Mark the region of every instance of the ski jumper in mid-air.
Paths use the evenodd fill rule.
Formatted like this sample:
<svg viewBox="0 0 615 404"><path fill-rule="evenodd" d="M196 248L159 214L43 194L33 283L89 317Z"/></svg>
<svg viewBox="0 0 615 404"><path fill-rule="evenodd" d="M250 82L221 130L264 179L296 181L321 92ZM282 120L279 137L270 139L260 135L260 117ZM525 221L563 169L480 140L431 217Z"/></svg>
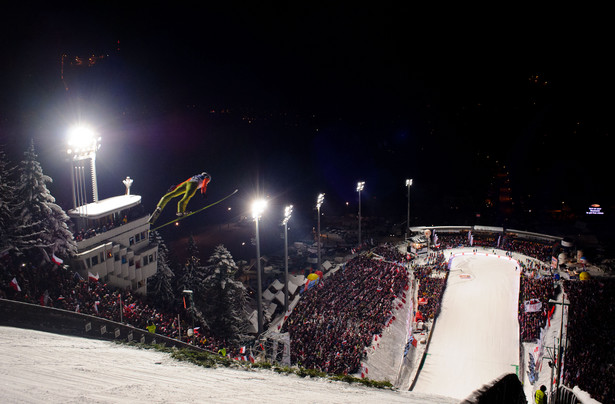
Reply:
<svg viewBox="0 0 615 404"><path fill-rule="evenodd" d="M181 217L191 212L186 212L186 208L189 201L195 194L198 189L201 189L201 193L205 194L208 183L211 181L211 177L208 173L204 172L193 176L192 177L176 186L172 187L171 190L162 197L157 205L156 209L150 218L149 223L153 224L157 219L168 202L172 199L181 195L183 196L178 203L177 216Z"/></svg>

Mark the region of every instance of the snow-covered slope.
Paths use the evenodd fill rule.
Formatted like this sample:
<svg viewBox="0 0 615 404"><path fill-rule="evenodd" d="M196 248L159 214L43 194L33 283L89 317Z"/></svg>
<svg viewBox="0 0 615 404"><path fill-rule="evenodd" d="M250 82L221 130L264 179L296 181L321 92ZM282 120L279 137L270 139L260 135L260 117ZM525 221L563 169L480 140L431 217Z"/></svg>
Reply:
<svg viewBox="0 0 615 404"><path fill-rule="evenodd" d="M171 359L167 354L120 345L110 342L78 338L8 327L0 327L0 402L5 403L235 403L403 403L441 404L457 403L458 400L428 394L372 389L340 382L335 382L280 375L270 371L248 371L223 368L207 369Z"/></svg>
<svg viewBox="0 0 615 404"><path fill-rule="evenodd" d="M414 391L428 393L438 392L461 400L467 397L475 390L507 373L515 373L519 364L519 328L516 316L519 291L519 272L516 268L516 262L504 257L498 259L496 255L486 256L475 256L469 251L467 255L458 257L453 259L448 281L441 305L441 312L434 327L432 340L428 349L425 364L418 377Z"/></svg>

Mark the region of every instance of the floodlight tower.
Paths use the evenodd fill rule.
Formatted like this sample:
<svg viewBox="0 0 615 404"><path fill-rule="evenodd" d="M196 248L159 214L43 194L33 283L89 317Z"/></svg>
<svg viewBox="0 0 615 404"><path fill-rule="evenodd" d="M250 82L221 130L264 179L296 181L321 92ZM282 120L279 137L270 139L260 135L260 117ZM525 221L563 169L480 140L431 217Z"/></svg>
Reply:
<svg viewBox="0 0 615 404"><path fill-rule="evenodd" d="M259 226L259 220L266 207L267 203L266 200L258 199L253 202L252 207L252 216L255 222L256 233L257 273L257 308L258 330L257 330L259 337L263 331L263 321L262 298L262 283L261 274L260 251Z"/></svg>
<svg viewBox="0 0 615 404"><path fill-rule="evenodd" d="M413 181L412 179L408 179L406 180L407 194L407 222L406 239L410 233L410 188L412 185Z"/></svg>
<svg viewBox="0 0 615 404"><path fill-rule="evenodd" d="M317 204L316 204L318 216L317 221L317 234L318 232L317 247L318 255L317 270L321 270L321 244L320 246L321 241L320 220L320 210L321 206L324 201L324 197L325 195L326 194L322 193L318 195L317 200Z"/></svg>
<svg viewBox="0 0 615 404"><path fill-rule="evenodd" d="M98 202L98 194L96 172L96 153L100 147L100 142L101 138L90 128L85 126L75 126L69 130L68 137L68 144L67 153L72 156L71 178L72 182L74 208L87 204L87 199L85 191L86 185L85 173L84 166L80 163L86 160L90 160L90 173L92 185L92 192L93 202Z"/></svg>
<svg viewBox="0 0 615 404"><path fill-rule="evenodd" d="M288 281L289 283L288 276L288 222L291 217L293 205L285 206L284 217L282 224L284 227L285 251L285 275L284 298L284 313L288 313Z"/></svg>
<svg viewBox="0 0 615 404"><path fill-rule="evenodd" d="M363 191L365 183L364 181L360 181L357 185L357 191L359 195L359 200L358 221L358 225L359 223L358 230L358 244L360 247L361 243L361 191Z"/></svg>

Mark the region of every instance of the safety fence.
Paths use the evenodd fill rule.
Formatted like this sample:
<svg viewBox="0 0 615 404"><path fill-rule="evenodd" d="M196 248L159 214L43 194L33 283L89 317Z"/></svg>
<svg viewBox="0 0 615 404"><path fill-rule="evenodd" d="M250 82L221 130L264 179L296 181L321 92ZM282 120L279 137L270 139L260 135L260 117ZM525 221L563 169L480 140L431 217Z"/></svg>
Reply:
<svg viewBox="0 0 615 404"><path fill-rule="evenodd" d="M204 351L203 349L169 337L157 334L128 325L89 315L60 309L4 299L0 299L0 325L41 331L59 334L103 340L131 342Z"/></svg>

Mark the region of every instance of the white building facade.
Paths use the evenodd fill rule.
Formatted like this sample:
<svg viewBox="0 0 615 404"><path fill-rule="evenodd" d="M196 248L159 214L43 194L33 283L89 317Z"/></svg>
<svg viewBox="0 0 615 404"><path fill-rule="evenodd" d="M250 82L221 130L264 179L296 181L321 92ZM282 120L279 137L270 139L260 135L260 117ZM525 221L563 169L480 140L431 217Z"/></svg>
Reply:
<svg viewBox="0 0 615 404"><path fill-rule="evenodd" d="M157 259L158 245L149 241L149 216L142 208L140 196L126 194L87 204L71 210L68 213L75 225L75 237L78 250L72 261L73 267L84 278L91 276L99 277L100 281L110 285L143 295L147 293L147 279L157 273Z"/></svg>

